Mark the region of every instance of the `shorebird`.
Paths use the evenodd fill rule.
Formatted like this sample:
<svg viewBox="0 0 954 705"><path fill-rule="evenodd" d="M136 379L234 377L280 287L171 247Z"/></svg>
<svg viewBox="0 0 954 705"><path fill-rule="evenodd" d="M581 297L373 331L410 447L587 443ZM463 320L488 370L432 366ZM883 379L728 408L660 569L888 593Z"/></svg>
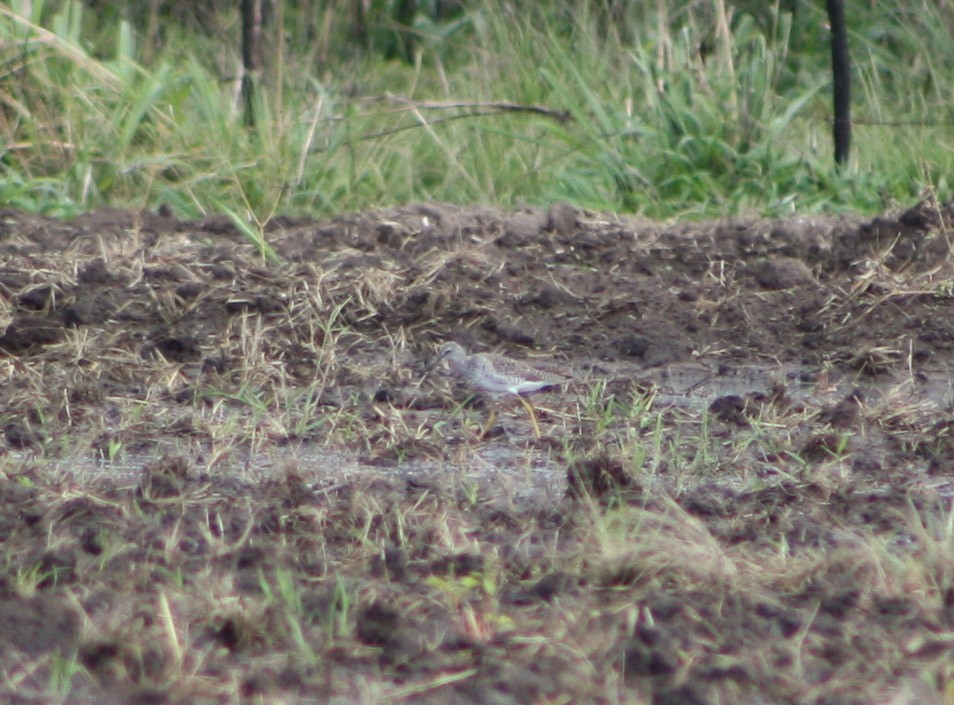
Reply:
<svg viewBox="0 0 954 705"><path fill-rule="evenodd" d="M441 361L446 359L452 371L467 382L472 387L496 395L504 393L514 395L527 410L537 439L541 435L533 405L523 395L546 388L565 385L571 381L569 377L538 368L526 362L515 360L492 353L481 353L469 354L462 346L455 342L445 342L439 349L437 357L426 368L431 369ZM496 411L492 409L481 433L482 437L489 431L496 416Z"/></svg>

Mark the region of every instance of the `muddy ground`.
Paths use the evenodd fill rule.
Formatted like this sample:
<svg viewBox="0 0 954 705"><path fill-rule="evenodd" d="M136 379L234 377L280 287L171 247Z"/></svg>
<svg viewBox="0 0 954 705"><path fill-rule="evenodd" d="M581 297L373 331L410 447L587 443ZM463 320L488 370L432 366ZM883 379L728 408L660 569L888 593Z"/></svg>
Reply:
<svg viewBox="0 0 954 705"><path fill-rule="evenodd" d="M926 204L878 218L826 217L663 224L579 211L566 204L512 213L429 204L315 220L277 218L266 229L270 258L221 217L189 223L164 214L98 210L68 223L14 211L0 211L0 546L0 691L5 702L226 703L950 703L954 689L954 485L950 371L954 363L954 284L950 249L951 205ZM437 345L447 339L564 370L574 383L536 398L542 434L537 438L519 404L475 394L441 368L424 373ZM493 408L500 419L481 436L481 422Z"/></svg>

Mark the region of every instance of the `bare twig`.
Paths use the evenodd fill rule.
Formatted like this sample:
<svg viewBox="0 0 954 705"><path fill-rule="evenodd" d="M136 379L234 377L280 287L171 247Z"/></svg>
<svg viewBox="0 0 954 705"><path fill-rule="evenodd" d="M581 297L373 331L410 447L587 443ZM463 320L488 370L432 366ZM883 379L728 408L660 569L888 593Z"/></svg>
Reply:
<svg viewBox="0 0 954 705"><path fill-rule="evenodd" d="M461 110L468 111L424 122L419 120L415 123L403 125L378 132L365 134L355 139L356 142L371 140L396 134L407 130L418 129L425 125L431 126L463 119L489 117L496 116L504 113L519 112L536 114L552 118L564 124L573 118L568 111L561 111L537 105L525 105L504 101L415 101L391 94L386 94L373 100L378 101L390 101L400 105L399 112L408 111L418 113L423 110ZM318 120L313 123L339 122L347 119L342 116L332 116Z"/></svg>

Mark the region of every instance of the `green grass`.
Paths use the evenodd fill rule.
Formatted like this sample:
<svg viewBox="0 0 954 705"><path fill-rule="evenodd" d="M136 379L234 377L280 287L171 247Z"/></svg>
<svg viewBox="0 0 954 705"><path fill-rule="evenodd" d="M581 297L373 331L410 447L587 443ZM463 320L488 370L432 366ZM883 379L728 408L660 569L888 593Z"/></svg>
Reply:
<svg viewBox="0 0 954 705"><path fill-rule="evenodd" d="M114 7L95 17L78 2L33 3L30 18L0 8L0 131L0 204L64 216L102 205L143 208L166 204L185 217L219 212L253 221L250 237L277 213L325 214L419 200L511 205L567 199L580 205L666 218L845 210L872 212L912 202L926 191L947 199L954 160L950 75L954 57L946 10L935 3L883 0L849 12L854 71L856 132L851 163L840 172L833 164L830 136L830 77L824 12L808 3L741 6L720 14L721 3L671 2L662 16L657 2L616 3L625 11L609 19L605 7L556 0L522 9L489 1L469 3L456 17L435 17L422 2L410 26L415 40L410 60L402 60L401 24L391 3L374 3L359 52L348 2L331 3L317 19L281 4L267 39L269 59L255 128L246 128L236 102L239 20L232 10L200 21L148 16L128 23ZM553 116L490 106L499 101L549 108Z"/></svg>

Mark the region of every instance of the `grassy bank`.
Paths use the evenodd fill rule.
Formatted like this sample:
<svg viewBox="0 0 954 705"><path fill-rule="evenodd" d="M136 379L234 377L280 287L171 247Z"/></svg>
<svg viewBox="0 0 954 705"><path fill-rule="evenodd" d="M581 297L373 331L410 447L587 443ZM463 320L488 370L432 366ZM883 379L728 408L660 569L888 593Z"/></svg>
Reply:
<svg viewBox="0 0 954 705"><path fill-rule="evenodd" d="M824 12L809 3L731 8L686 0L680 3L620 2L605 10L554 2L527 9L479 1L440 19L420 11L412 19L405 56L394 50L397 22L387 3L368 19L357 42L350 3L334 3L314 15L279 4L267 33L269 54L257 128L245 128L238 106L238 14L216 14L199 23L148 14L126 21L120 12L92 11L77 3L33 3L30 16L0 7L4 81L0 85L0 127L4 136L0 204L65 215L104 205L152 207L165 203L185 217L229 209L261 222L278 213L329 213L418 200L520 204L567 199L584 206L664 217L847 210L873 212L911 202L926 191L949 197L952 88L945 78L954 64L945 4L878 2L849 12L855 81L856 150L846 171L834 169L829 135L830 81Z"/></svg>

